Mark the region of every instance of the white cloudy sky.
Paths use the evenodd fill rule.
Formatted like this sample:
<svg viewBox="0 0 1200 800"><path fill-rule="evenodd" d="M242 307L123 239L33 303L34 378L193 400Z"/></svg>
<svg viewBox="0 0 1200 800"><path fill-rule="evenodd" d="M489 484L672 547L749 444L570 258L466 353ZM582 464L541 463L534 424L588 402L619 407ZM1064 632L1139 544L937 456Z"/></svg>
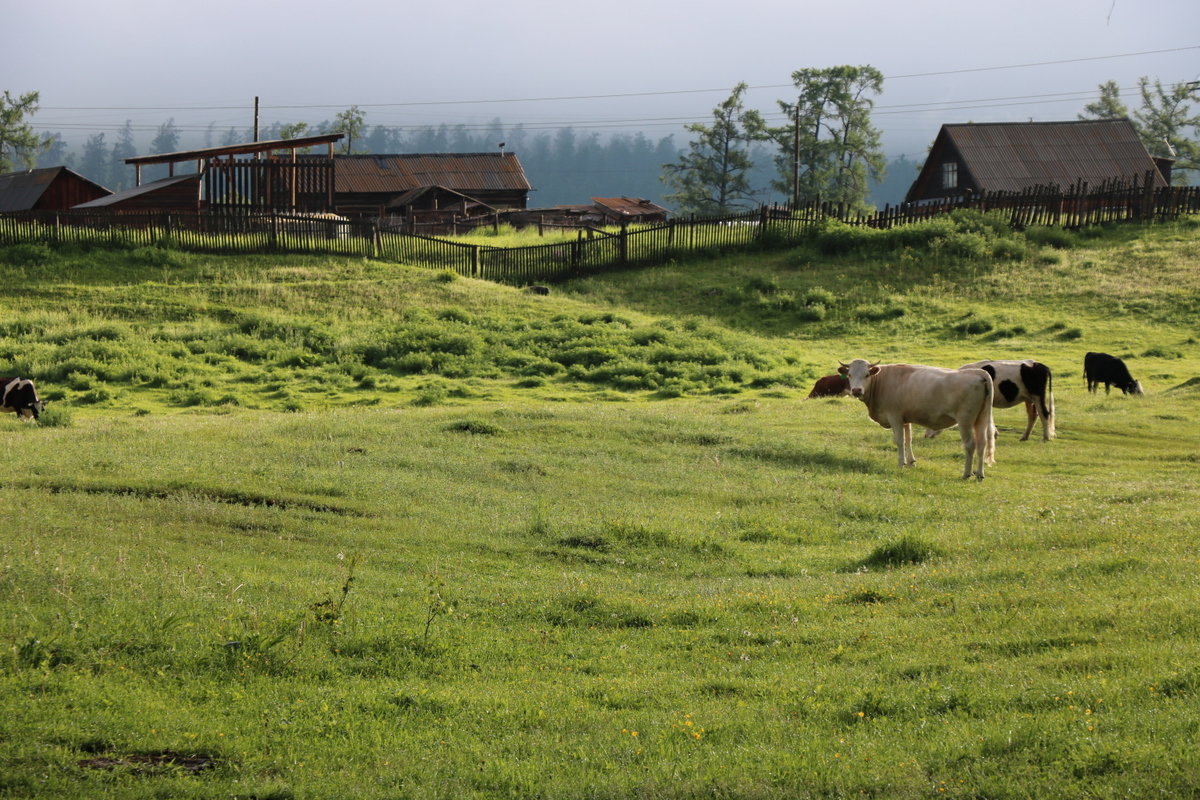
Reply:
<svg viewBox="0 0 1200 800"><path fill-rule="evenodd" d="M496 118L537 131L570 126L581 132L642 130L653 140L672 133L685 142L684 123L706 120L738 81L754 86L747 104L769 114L789 92L791 72L802 68L870 64L887 76L875 117L890 155L921 155L942 122L1073 119L1103 81L1116 80L1135 107L1137 79L1144 75L1168 84L1200 80L1200 2L1196 0L825 0L607 0L393 0L389 2L288 0L60 0L4 3L0 90L41 92L41 109L33 122L42 131L60 131L73 140L118 129L130 119L146 143L169 117L184 132L250 126L255 95L261 98L263 123L323 120L354 104L364 110L368 125L485 124Z"/></svg>

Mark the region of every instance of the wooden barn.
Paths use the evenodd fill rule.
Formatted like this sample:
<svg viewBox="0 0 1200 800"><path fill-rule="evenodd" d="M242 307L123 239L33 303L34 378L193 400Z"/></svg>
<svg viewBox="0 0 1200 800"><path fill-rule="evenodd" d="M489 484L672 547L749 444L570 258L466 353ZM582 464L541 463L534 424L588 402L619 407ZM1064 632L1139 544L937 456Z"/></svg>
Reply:
<svg viewBox="0 0 1200 800"><path fill-rule="evenodd" d="M906 197L906 202L921 202L994 191L1018 192L1040 186L1057 186L1064 190L1083 181L1094 188L1107 182L1145 183L1147 174L1155 186L1169 186L1171 161L1150 156L1129 119L1092 121L943 124L923 166Z"/></svg>
<svg viewBox="0 0 1200 800"><path fill-rule="evenodd" d="M438 216L448 208L458 208L463 215L526 208L531 186L515 153L491 153L374 155L345 155L335 157L335 205L338 213L359 217L412 216Z"/></svg>
<svg viewBox="0 0 1200 800"><path fill-rule="evenodd" d="M112 194L109 190L65 167L60 166L9 173L0 175L0 212L31 211L62 211L81 203L102 198Z"/></svg>

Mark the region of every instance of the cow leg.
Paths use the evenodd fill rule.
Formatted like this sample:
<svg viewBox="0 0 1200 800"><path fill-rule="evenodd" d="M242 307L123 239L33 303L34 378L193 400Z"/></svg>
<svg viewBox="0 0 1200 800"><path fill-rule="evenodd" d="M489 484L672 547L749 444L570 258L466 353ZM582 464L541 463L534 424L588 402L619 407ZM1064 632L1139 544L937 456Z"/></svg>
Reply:
<svg viewBox="0 0 1200 800"><path fill-rule="evenodd" d="M911 450L911 424L901 422L897 420L892 422L891 428L894 442L897 448L898 465L902 467L915 463Z"/></svg>
<svg viewBox="0 0 1200 800"><path fill-rule="evenodd" d="M1027 426L1020 441L1027 441L1029 438L1036 421L1038 417L1038 413L1032 400L1025 400L1025 406L1027 413Z"/></svg>
<svg viewBox="0 0 1200 800"><path fill-rule="evenodd" d="M963 479L969 479L972 475L972 467L975 454L979 444L976 440L978 439L976 428L970 424L960 424L960 433L965 455L965 459Z"/></svg>

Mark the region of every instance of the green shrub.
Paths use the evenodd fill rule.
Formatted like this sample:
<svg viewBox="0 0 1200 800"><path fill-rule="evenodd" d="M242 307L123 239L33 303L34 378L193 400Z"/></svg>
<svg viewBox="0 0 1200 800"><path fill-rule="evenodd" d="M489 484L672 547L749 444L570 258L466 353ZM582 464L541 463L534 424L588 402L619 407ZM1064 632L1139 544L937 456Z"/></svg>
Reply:
<svg viewBox="0 0 1200 800"><path fill-rule="evenodd" d="M994 324L986 319L976 317L972 314L968 314L967 317L958 322L951 327L953 331L961 335L978 335L986 333L993 330Z"/></svg>
<svg viewBox="0 0 1200 800"><path fill-rule="evenodd" d="M54 252L48 245L37 243L26 243L0 248L0 263L18 267L41 266L48 264L54 259Z"/></svg>
<svg viewBox="0 0 1200 800"><path fill-rule="evenodd" d="M807 306L833 306L837 299L834 293L821 287L810 287L804 294L802 300L803 304Z"/></svg>
<svg viewBox="0 0 1200 800"><path fill-rule="evenodd" d="M988 238L981 233L969 232L957 232L949 235L936 244L933 248L934 253L957 259L968 260L981 260L991 255L992 246Z"/></svg>
<svg viewBox="0 0 1200 800"><path fill-rule="evenodd" d="M47 427L70 427L73 423L73 418L71 412L67 407L54 403L48 403L39 415L38 424Z"/></svg>
<svg viewBox="0 0 1200 800"><path fill-rule="evenodd" d="M1062 228L1054 226L1034 226L1025 230L1025 238L1030 242L1039 246L1047 246L1056 249L1068 249L1076 245L1076 237L1070 232Z"/></svg>

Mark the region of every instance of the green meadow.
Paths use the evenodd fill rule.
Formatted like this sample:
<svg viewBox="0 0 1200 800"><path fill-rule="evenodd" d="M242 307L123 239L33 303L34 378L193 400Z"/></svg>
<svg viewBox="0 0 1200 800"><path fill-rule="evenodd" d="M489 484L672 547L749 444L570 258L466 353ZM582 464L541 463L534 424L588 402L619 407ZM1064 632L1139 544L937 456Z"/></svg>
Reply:
<svg viewBox="0 0 1200 800"><path fill-rule="evenodd" d="M548 296L408 266L359 259L207 256L149 248L57 250L34 244L0 249L0 374L33 377L49 406L37 426L0 417L0 798L235 798L1179 798L1200 794L1200 220L1069 233L1044 228L1014 233L986 215L959 215L896 232L820 228L803 246L706 257L553 285ZM997 462L983 482L960 480L961 446L954 432L913 442L918 464L898 469L891 439L852 398L805 400L812 381L854 357L955 366L975 359L1036 357L1053 369L1058 438L1020 442L1024 410L998 410ZM1081 362L1089 349L1121 356L1146 389L1145 397L1086 393Z"/></svg>

